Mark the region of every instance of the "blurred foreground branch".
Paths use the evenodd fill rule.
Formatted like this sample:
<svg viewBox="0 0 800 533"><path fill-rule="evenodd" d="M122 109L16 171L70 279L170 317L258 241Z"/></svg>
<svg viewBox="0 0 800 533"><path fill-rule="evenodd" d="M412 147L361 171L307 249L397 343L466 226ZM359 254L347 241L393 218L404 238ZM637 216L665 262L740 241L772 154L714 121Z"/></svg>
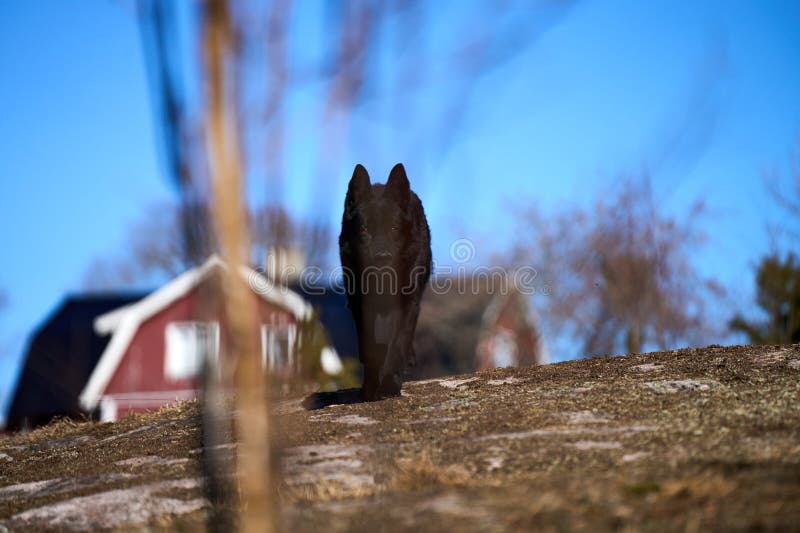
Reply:
<svg viewBox="0 0 800 533"><path fill-rule="evenodd" d="M239 139L234 102L235 89L229 70L233 44L228 7L226 0L212 0L206 3L204 48L208 81L206 121L209 160L212 179L212 213L222 254L228 267L223 283L225 326L225 364L234 370L236 406L235 419L238 448L236 474L240 490L240 530L250 532L267 532L272 530L273 520L269 447L268 400L266 380L259 359L253 295L239 274L241 267L248 263L249 237L244 205Z"/></svg>

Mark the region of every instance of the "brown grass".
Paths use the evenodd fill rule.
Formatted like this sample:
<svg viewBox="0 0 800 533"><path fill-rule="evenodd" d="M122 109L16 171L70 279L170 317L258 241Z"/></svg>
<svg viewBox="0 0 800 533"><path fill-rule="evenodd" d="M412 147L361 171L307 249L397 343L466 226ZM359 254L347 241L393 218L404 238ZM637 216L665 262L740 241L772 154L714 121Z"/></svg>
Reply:
<svg viewBox="0 0 800 533"><path fill-rule="evenodd" d="M424 448L417 457L398 459L395 464L395 470L392 482L393 487L400 490L415 490L432 486L465 486L469 484L471 477L469 472L463 465L440 465L433 462L429 449Z"/></svg>
<svg viewBox="0 0 800 533"><path fill-rule="evenodd" d="M700 475L677 480L670 481L664 484L661 492L665 497L672 498L718 499L725 498L736 489L737 485L733 480L727 479L721 475L710 472L706 472Z"/></svg>
<svg viewBox="0 0 800 533"><path fill-rule="evenodd" d="M57 418L45 425L28 432L22 432L10 434L6 437L7 439L0 440L1 444L20 443L28 443L66 437L83 434L86 430L93 423L87 419L83 420L76 420L69 418Z"/></svg>
<svg viewBox="0 0 800 533"><path fill-rule="evenodd" d="M355 487L329 480L323 480L317 483L311 484L291 485L281 484L278 491L281 500L287 503L307 503L366 498L385 492L386 487L382 485L364 485Z"/></svg>

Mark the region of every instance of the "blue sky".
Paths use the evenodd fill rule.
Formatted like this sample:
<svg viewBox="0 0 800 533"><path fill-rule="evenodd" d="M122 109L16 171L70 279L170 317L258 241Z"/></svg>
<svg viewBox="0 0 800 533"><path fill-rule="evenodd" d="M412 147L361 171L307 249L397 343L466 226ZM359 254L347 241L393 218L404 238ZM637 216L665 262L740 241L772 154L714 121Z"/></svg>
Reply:
<svg viewBox="0 0 800 533"><path fill-rule="evenodd" d="M405 101L407 108L397 109L393 90L409 90L402 71L369 82L374 95L355 113L346 131L344 148L322 181L309 153L319 140L320 88L312 85L292 93L287 112L286 201L297 215L337 223L346 184L355 162L363 162L376 181L383 181L394 162L403 161L430 217L435 257L447 259L448 243L465 236L478 243L478 258L487 258L511 240L514 207L534 202L551 211L569 202L588 202L599 188L612 188L621 175L648 170L665 209L679 217L694 200L703 199L710 207L703 226L709 241L695 260L702 271L721 279L732 292L734 304L746 311L752 297L752 268L768 247L766 222L782 223L760 179L767 168L783 168L800 130L800 2L660 2L588 0L552 15L531 45L476 80L458 114L459 124L447 145L435 142L447 125L435 121L458 89L445 73L435 71L437 51L462 38L478 12L454 1L429 14L430 81ZM4 2L0 28L0 219L4 264L0 272L0 288L8 294L8 306L0 314L0 413L4 409L15 382L26 337L67 292L80 290L88 264L95 258L120 253L129 227L148 207L174 197L161 165L137 21L132 2L93 0L71 3L44 0L37 2ZM296 53L314 56L322 32L321 2L304 2L293 18ZM256 182L249 189L252 196L269 195L270 187ZM390 58L382 57L379 72L388 72Z"/></svg>

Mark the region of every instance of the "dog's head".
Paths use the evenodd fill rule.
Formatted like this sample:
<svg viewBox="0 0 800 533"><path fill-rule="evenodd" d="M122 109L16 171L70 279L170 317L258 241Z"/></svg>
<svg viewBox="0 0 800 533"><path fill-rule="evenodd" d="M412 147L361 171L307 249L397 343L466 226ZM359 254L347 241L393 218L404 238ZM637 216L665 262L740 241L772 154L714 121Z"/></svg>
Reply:
<svg viewBox="0 0 800 533"><path fill-rule="evenodd" d="M403 165L398 163L391 171L387 183L372 185L366 169L360 164L356 166L348 188L345 204L345 223L349 228L350 237L358 240L358 250L364 259L377 264L390 264L402 251L411 234L411 220L408 209L411 196L410 185Z"/></svg>

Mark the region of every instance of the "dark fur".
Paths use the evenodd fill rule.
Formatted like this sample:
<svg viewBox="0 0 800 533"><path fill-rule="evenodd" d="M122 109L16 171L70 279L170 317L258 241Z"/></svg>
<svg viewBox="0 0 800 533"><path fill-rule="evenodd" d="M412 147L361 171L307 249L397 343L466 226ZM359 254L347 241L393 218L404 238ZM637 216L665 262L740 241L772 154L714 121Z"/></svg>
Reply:
<svg viewBox="0 0 800 533"><path fill-rule="evenodd" d="M422 205L416 194L411 190L403 165L398 163L392 170L386 185L372 185L366 168L356 165L346 196L339 245L349 306L353 315L359 339L359 355L364 368L363 399L372 400L399 395L406 365L416 363L412 344L422 296L431 272L430 232ZM385 282L381 292L378 280L388 281L387 272L395 278L394 287Z"/></svg>

